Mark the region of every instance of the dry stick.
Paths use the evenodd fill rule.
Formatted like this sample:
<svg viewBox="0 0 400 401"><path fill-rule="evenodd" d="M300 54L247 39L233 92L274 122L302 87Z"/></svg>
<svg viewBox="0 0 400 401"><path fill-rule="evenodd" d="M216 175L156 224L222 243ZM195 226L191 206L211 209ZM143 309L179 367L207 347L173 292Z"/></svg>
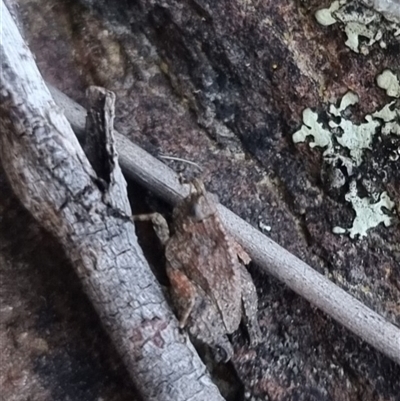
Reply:
<svg viewBox="0 0 400 401"><path fill-rule="evenodd" d="M32 56L2 0L0 0L0 14L2 18L2 31L0 77L0 158L5 172L16 195L37 221L60 241L100 318L124 361L133 380L145 399L155 401L219 401L223 400L192 345L187 340L187 336L179 332L177 321L165 300L159 285L149 267L138 244L133 225L129 217L131 212L126 192L126 183L117 162L117 157L112 148L112 113L109 106L95 114L107 121L104 134L106 154L110 169L102 173L107 185L100 185L98 180L66 118L54 102L36 66Z"/></svg>
<svg viewBox="0 0 400 401"><path fill-rule="evenodd" d="M309 266L254 228L225 207L220 205L219 209L223 222L230 231L243 246L258 266L268 273L276 277L297 293L322 310L371 345L400 365L400 329L383 318ZM117 149L119 153L121 167L126 176L139 182L160 197L174 204L188 194L186 188L179 183L178 177L171 169L120 134L116 133ZM80 106L56 89L49 87L54 99L64 110L66 115L78 137L83 135L85 109Z"/></svg>

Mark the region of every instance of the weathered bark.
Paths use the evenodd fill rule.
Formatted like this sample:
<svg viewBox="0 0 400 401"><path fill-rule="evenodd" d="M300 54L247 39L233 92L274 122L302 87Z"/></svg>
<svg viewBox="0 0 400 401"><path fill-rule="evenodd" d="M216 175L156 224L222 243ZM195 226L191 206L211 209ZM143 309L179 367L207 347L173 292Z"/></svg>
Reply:
<svg viewBox="0 0 400 401"><path fill-rule="evenodd" d="M72 262L86 292L93 303L106 329L113 340L135 383L147 400L223 400L216 387L209 378L201 361L185 335L180 335L176 320L164 299L161 290L149 268L137 243L133 224L129 221L130 209L126 194L126 185L112 150L107 153L113 166L106 178L107 185L99 185L99 178L89 163L66 119L54 103L37 69L31 54L21 37L6 7L1 1L2 24L1 65L1 119L0 154L1 162L13 189L22 203L42 225L59 240Z"/></svg>

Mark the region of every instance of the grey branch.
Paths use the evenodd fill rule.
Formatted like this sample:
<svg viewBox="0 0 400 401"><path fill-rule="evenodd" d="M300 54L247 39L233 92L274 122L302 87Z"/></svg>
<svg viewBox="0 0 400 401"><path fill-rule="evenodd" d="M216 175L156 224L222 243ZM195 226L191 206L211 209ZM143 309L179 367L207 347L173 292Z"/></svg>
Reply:
<svg viewBox="0 0 400 401"><path fill-rule="evenodd" d="M147 263L137 242L133 224L129 218L121 218L131 214L126 192L126 183L119 168L110 138L109 125L105 125L105 146L110 168L104 174L106 185L99 185L99 178L86 157L66 118L54 102L37 68L30 52L2 0L1 2L2 28L2 41L0 45L1 62L0 113L0 157L4 170L15 193L22 203L41 225L59 240L72 263L85 291L88 295L126 365L137 387L146 400L169 400L216 401L222 398L186 335L180 334L177 321L166 302L160 288ZM103 117L110 123L113 115L107 112Z"/></svg>
<svg viewBox="0 0 400 401"><path fill-rule="evenodd" d="M369 308L273 241L223 206L221 204L219 209L223 222L237 240L245 249L257 265L266 272L276 277L297 293L322 310L355 334L400 365L400 329ZM158 196L174 204L187 195L187 188L180 184L178 176L167 166L121 135L116 133L117 148L123 173L129 178L139 182ZM66 115L78 137L82 137L84 133L84 120L86 111L55 88L50 88L55 100L64 110Z"/></svg>

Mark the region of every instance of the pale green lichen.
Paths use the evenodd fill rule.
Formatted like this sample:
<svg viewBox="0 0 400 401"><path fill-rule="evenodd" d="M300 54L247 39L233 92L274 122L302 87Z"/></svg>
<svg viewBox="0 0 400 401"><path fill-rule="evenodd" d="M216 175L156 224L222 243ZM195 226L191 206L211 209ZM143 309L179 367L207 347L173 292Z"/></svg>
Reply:
<svg viewBox="0 0 400 401"><path fill-rule="evenodd" d="M329 8L321 9L317 11L316 10L315 17L318 23L324 26L328 26L336 23L337 21L334 17L333 19L332 13L338 10L341 4L338 0L336 0L331 4Z"/></svg>
<svg viewBox="0 0 400 401"><path fill-rule="evenodd" d="M345 45L355 52L357 53L360 52L363 54L368 54L368 50L366 47L372 46L376 41L381 39L382 33L379 29L370 27L358 22L348 22L345 26L345 31L347 38ZM363 48L359 48L360 44L359 37L364 37L370 39Z"/></svg>
<svg viewBox="0 0 400 401"><path fill-rule="evenodd" d="M394 120L398 115L398 109L393 108L393 107L396 103L396 101L392 101L384 106L381 110L378 111L373 113L372 116L375 118L381 119L385 122L389 122Z"/></svg>
<svg viewBox="0 0 400 401"><path fill-rule="evenodd" d="M340 22L342 28L346 34L347 38L345 44L353 51L357 53L368 54L368 48L378 41L381 47L386 47L386 43L382 40L385 33L395 36L399 34L400 30L400 25L394 21L390 21L382 16L382 14L375 10L360 4L353 0L337 0L330 4L329 8L320 9L315 14L316 21L325 27L331 25L336 22ZM365 38L369 41L361 44L360 38Z"/></svg>
<svg viewBox="0 0 400 401"><path fill-rule="evenodd" d="M333 116L328 120L328 125L331 130L326 129L322 123L318 121L319 115L308 108L303 111L303 124L299 130L293 134L293 140L295 143L304 142L307 137L312 137L314 141L310 142L310 147L317 147L326 148L323 155L328 162L336 160L337 156L334 150L333 138L335 138L336 142L344 148L348 148L352 160L355 166L359 166L362 162L362 157L365 150L371 148L373 138L378 132L378 128L381 127L381 134L386 135L392 134L400 136L400 109L395 107L396 101L391 102L372 114L365 117L366 123L356 124L342 116L343 112L350 106L356 104L359 100L358 96L349 90L342 98L338 108L334 104L330 104L328 116ZM340 117L339 122L335 122L333 117Z"/></svg>
<svg viewBox="0 0 400 401"><path fill-rule="evenodd" d="M353 176L353 167L361 166L363 154L366 149L372 149L373 136L394 134L400 136L400 109L398 105L399 101L395 100L385 105L380 109L365 117L366 122L357 125L345 117L345 112L348 107L357 103L359 99L356 94L349 92L343 96L338 107L331 104L324 120L328 117L326 124L321 122L318 114L310 109L303 110L303 126L292 135L294 143L303 142L309 137L313 138L310 147L318 147L325 148L323 155L325 161L333 166L338 164L346 168L348 177ZM386 192L371 197L359 198L357 194L356 184L354 181L350 187L350 191L346 196L346 200L351 203L356 213L356 217L351 228L334 227L333 232L337 234L349 234L352 239L358 236L362 237L366 235L368 230L382 223L387 227L390 223L390 218L382 209L392 210L394 205L388 196ZM389 75L385 73L384 78L377 79L384 90L389 90L392 95L397 92L393 90L399 82L391 78L387 79ZM390 153L389 160L394 163L399 159L400 148ZM345 184L345 178L342 173L335 188L339 188ZM373 187L365 184L364 180L360 180L368 193L373 193ZM342 149L348 150L351 158L342 154Z"/></svg>
<svg viewBox="0 0 400 401"><path fill-rule="evenodd" d="M400 126L398 121L394 121L392 122L387 122L382 128L382 134L387 135L392 134L400 136ZM400 114L398 111L398 115L400 118Z"/></svg>
<svg viewBox="0 0 400 401"><path fill-rule="evenodd" d="M368 5L372 4L374 8L385 16L389 21L400 22L400 13L399 0L361 0Z"/></svg>
<svg viewBox="0 0 400 401"><path fill-rule="evenodd" d="M398 98L400 97L400 85L398 77L390 70L386 68L381 74L377 76L377 85L381 88L385 90L386 90L387 95L391 97Z"/></svg>
<svg viewBox="0 0 400 401"><path fill-rule="evenodd" d="M372 114L373 117L379 119L383 120L384 124L381 131L383 135L388 135L392 134L400 136L400 123L399 125L400 117L400 109L393 107L396 105L396 101L392 101L386 105L380 110Z"/></svg>
<svg viewBox="0 0 400 401"><path fill-rule="evenodd" d="M308 108L303 111L303 120L304 124L298 131L293 134L293 139L294 143L304 142L309 135L315 140L309 143L310 147L325 147L327 148L324 153L324 155L332 153L333 147L331 137L332 135L330 131L323 128L322 124L318 120L318 114Z"/></svg>
<svg viewBox="0 0 400 401"><path fill-rule="evenodd" d="M379 14L368 8L350 8L344 6L335 13L335 17L340 21L345 24L345 32L347 36L347 40L344 44L357 53L361 50L364 54L366 52L366 48L359 49L360 42L360 36L369 39L369 42L364 46L372 46L374 43L382 38L382 32L378 24L373 24L380 19Z"/></svg>
<svg viewBox="0 0 400 401"><path fill-rule="evenodd" d="M350 150L350 155L354 161L356 166L360 165L362 161L362 156L365 149L370 149L373 137L376 132L376 128L380 125L378 121L373 119L368 114L366 117L367 122L359 125L355 124L349 120L342 118L339 124L337 124L333 121L328 122L331 128L340 127L344 133L336 138L340 145Z"/></svg>
<svg viewBox="0 0 400 401"><path fill-rule="evenodd" d="M343 97L340 102L340 106L337 108L335 105L331 104L328 112L334 116L339 117L345 109L346 109L350 106L355 104L358 103L359 99L358 95L353 92L349 91Z"/></svg>
<svg viewBox="0 0 400 401"><path fill-rule="evenodd" d="M342 117L341 116L339 124L331 119L328 124L330 128L341 129L334 134L323 127L322 123L318 122L318 114L309 109L303 111L303 124L301 128L293 134L293 140L295 143L302 142L310 135L314 141L310 143L310 147L327 147L323 154L326 158L334 154L332 138L335 137L337 142L343 147L348 149L353 162L358 167L361 163L364 150L371 148L372 139L376 132L376 128L381 124L370 116L365 117L368 122L358 125ZM358 102L358 96L352 92L347 92L341 100L339 108L331 104L328 112L335 117L340 117L344 110L348 107Z"/></svg>
<svg viewBox="0 0 400 401"><path fill-rule="evenodd" d="M372 228L376 227L382 222L387 228L391 223L391 217L386 214L382 209L392 210L394 206L394 202L389 197L386 192L382 193L378 202L373 203L373 199L366 197L362 198L358 197L356 183L353 181L350 186L350 191L346 194L345 199L352 204L353 208L355 211L356 215L351 228L333 227L333 233L340 234L349 233L350 237L355 238L358 234L361 238L367 235L367 231Z"/></svg>

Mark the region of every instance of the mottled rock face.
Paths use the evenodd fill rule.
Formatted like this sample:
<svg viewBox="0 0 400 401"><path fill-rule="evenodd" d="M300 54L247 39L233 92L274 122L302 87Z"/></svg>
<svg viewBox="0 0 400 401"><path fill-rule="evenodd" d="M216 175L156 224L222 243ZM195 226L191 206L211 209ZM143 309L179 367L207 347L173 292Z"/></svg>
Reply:
<svg viewBox="0 0 400 401"><path fill-rule="evenodd" d="M395 218L392 227L374 227L373 234L362 240L331 234L332 226L350 227L355 216L351 204L344 199L349 190L348 167L342 166L333 192L325 181L323 150L293 143L291 135L301 127L303 109L308 108L319 114L351 89L359 96L359 103L351 111L355 124L388 102L385 92L376 85L376 77L386 68L394 71L400 63L397 41L386 40L386 50L375 43L367 56L354 53L344 45L345 35L337 25L322 27L315 22L315 10L330 5L331 1L273 2L205 1L186 2L162 1L91 2L101 13L88 11L79 1L25 0L19 2L27 38L45 78L75 99L82 100L87 85L95 83L117 92L117 129L154 154L163 153L195 161L208 168L207 187L218 195L222 203L253 224L268 228L266 234L399 326L400 270L400 232ZM399 393L400 369L271 278L260 275L253 269L259 297L259 322L266 336L256 352L248 351L240 334L232 336L236 355L233 360L240 379L252 393L275 400L395 400ZM374 143L353 175L361 172L376 188L377 194L386 191L398 209L400 197L400 171L395 163L388 163L388 158L399 146L397 137L389 135ZM64 279L64 286L48 289L54 298L69 283ZM20 281L27 298L33 282ZM80 336L70 336L71 345L79 345ZM57 319L63 319L62 304ZM64 332L69 323L60 324ZM361 184L359 196L365 197ZM96 348L89 344L88 353ZM35 302L41 306L39 295Z"/></svg>

